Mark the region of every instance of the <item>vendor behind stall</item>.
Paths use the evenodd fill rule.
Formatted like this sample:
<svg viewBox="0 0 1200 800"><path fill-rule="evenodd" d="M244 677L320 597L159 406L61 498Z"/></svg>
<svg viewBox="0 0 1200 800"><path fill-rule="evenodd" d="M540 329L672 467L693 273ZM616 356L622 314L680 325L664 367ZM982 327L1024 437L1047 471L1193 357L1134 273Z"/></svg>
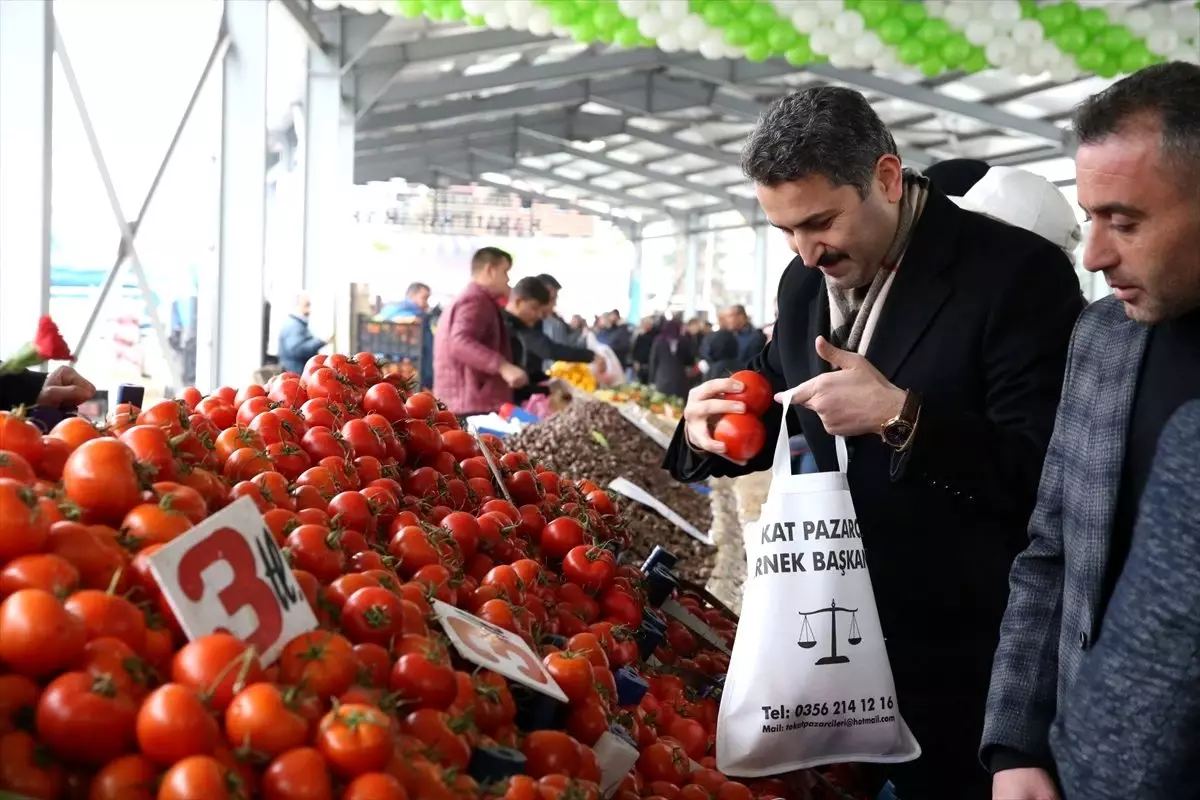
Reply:
<svg viewBox="0 0 1200 800"><path fill-rule="evenodd" d="M546 362L562 361L582 363L598 363L603 369L603 363L590 349L565 345L553 341L546 336L541 323L551 302L550 288L538 278L528 277L517 282L510 292L504 315L512 343L514 363L524 368L529 376L529 385L514 391L514 402L520 404L535 394L545 394L549 391L545 384L548 378L543 368Z"/></svg>

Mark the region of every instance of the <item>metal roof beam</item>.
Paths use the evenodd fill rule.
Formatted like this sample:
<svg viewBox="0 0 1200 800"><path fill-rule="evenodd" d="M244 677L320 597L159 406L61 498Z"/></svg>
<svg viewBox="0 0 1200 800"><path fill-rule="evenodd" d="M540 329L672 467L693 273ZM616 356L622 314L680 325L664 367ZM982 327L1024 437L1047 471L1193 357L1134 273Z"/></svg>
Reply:
<svg viewBox="0 0 1200 800"><path fill-rule="evenodd" d="M833 81L844 83L858 89L881 93L897 99L984 122L994 127L1035 137L1069 148L1071 144L1069 132L1045 120L1026 118L984 103L965 101L922 86L904 83L861 70L835 68L827 64L812 64L805 67L806 71Z"/></svg>
<svg viewBox="0 0 1200 800"><path fill-rule="evenodd" d="M635 221L626 217L620 217L591 208L571 199L554 197L540 192L516 187L462 170L435 164L429 167L436 174L443 174L456 179L488 186L533 201L571 209L611 222L632 238L632 231ZM658 215L652 215L647 219L643 218L643 222L659 219Z"/></svg>
<svg viewBox="0 0 1200 800"><path fill-rule="evenodd" d="M296 25L313 51L319 54L324 54L330 51L329 44L320 28L311 16L309 11L300 0L278 0L279 3Z"/></svg>
<svg viewBox="0 0 1200 800"><path fill-rule="evenodd" d="M452 121L489 115L542 109L581 104L587 100L587 87L583 84L571 84L546 90L532 89L518 90L481 99L466 99L406 108L388 112L370 115L360 121L359 130L364 132L379 131L437 123L448 123Z"/></svg>
<svg viewBox="0 0 1200 800"><path fill-rule="evenodd" d="M738 155L718 149L715 145L708 143L697 143L685 140L674 134L670 133L652 131L633 125L626 125L624 132L635 138L677 151L677 154L688 154L704 158L715 162L719 165L728 166L738 166L740 162ZM662 156L662 161L675 156Z"/></svg>
<svg viewBox="0 0 1200 800"><path fill-rule="evenodd" d="M581 57L546 64L510 67L502 70L473 75L448 75L435 80L404 82L394 82L376 104L380 110L427 100L443 99L450 96L504 88L519 89L551 81L582 79L655 67L661 64L661 55L655 50L618 50L598 55Z"/></svg>
<svg viewBox="0 0 1200 800"><path fill-rule="evenodd" d="M588 160L607 167L612 170L626 172L640 176L648 180L677 187L689 193L702 195L715 199L719 208L726 209L733 209L744 212L752 211L754 204L746 199L676 176L648 169L636 163L628 163L611 158L600 153L590 152L573 146L570 141L522 127L519 132L524 136L551 143L558 143L562 145L563 151L584 160Z"/></svg>

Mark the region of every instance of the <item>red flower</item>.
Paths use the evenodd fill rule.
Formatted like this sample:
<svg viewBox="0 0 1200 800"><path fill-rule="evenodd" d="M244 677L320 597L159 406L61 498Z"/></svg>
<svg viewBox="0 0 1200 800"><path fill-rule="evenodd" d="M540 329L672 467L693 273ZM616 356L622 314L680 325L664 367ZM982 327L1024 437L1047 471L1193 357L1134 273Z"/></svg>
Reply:
<svg viewBox="0 0 1200 800"><path fill-rule="evenodd" d="M57 326L49 316L43 316L39 319L38 327L34 340L34 346L41 361L57 360L74 360L69 347L63 338Z"/></svg>

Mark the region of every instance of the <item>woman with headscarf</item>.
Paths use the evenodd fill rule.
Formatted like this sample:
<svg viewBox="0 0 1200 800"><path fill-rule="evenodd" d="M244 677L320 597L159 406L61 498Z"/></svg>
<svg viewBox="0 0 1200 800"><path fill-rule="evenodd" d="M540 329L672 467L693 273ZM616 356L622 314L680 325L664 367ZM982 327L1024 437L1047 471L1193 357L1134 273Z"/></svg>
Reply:
<svg viewBox="0 0 1200 800"><path fill-rule="evenodd" d="M694 378L700 373L696 365L697 354L690 338L684 336L681 322L677 319L672 319L663 323L662 327L651 348L648 371L651 385L658 391L665 395L677 397L687 397Z"/></svg>

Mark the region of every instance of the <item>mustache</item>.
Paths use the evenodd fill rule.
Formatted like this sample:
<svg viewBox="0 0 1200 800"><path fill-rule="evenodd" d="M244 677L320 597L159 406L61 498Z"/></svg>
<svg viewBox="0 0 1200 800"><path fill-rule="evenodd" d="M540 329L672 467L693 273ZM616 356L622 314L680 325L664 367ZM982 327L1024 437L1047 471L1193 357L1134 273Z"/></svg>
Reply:
<svg viewBox="0 0 1200 800"><path fill-rule="evenodd" d="M828 267L848 258L848 254L840 251L827 251L818 259L816 267Z"/></svg>

